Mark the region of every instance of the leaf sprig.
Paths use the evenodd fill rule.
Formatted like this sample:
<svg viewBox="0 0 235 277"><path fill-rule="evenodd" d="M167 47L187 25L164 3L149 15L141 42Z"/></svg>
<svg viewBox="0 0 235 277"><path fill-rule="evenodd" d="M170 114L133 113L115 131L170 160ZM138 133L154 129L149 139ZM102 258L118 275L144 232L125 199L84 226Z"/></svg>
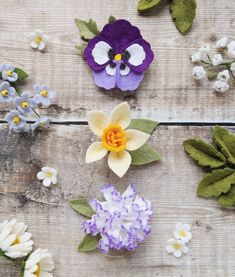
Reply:
<svg viewBox="0 0 235 277"><path fill-rule="evenodd" d="M212 197L217 198L218 204L226 207L231 206L235 206L235 186L233 186L235 183L235 135L231 133L226 129L216 125L213 129L213 139L214 143L217 148L199 139L189 139L184 141L183 145L185 150L192 159L200 166L208 168L210 172L205 175L203 179L199 182L197 192L198 196L207 198Z"/></svg>

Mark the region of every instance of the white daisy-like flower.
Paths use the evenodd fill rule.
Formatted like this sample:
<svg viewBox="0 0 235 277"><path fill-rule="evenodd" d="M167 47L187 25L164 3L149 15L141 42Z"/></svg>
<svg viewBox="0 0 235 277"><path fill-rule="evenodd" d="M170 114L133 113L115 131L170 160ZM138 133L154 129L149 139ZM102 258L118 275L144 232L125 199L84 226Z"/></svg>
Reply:
<svg viewBox="0 0 235 277"><path fill-rule="evenodd" d="M216 42L216 48L219 48L217 49L222 48L223 48L227 47L228 41L228 37L222 37L221 39Z"/></svg>
<svg viewBox="0 0 235 277"><path fill-rule="evenodd" d="M43 180L43 184L45 187L49 187L52 184L57 184L57 171L55 169L48 167L43 167L40 172L37 173L37 177L39 180Z"/></svg>
<svg viewBox="0 0 235 277"><path fill-rule="evenodd" d="M110 168L114 173L120 177L124 175L130 166L132 159L130 153L127 151L133 151L138 149L147 142L150 136L149 134L137 130L131 129L127 129L131 122L131 112L127 102L123 102L114 109L111 116L104 112L100 111L92 111L88 113L88 123L91 130L100 138L100 142L95 142L90 145L86 153L86 163L89 163L97 161L103 158L110 152L108 158L108 164Z"/></svg>
<svg viewBox="0 0 235 277"><path fill-rule="evenodd" d="M233 57L235 57L235 41L231 41L227 46L228 50L228 53Z"/></svg>
<svg viewBox="0 0 235 277"><path fill-rule="evenodd" d="M191 55L191 59L192 63L195 63L200 61L202 57L201 52L195 52L195 53Z"/></svg>
<svg viewBox="0 0 235 277"><path fill-rule="evenodd" d="M218 92L224 93L225 92L229 90L229 84L225 81L217 80L214 84L214 89Z"/></svg>
<svg viewBox="0 0 235 277"><path fill-rule="evenodd" d="M48 36L44 34L41 30L35 30L35 32L34 32L29 35L29 39L31 43L30 43L32 48L35 49L40 49L38 50L43 51L46 46L46 42L47 43L49 38L48 37Z"/></svg>
<svg viewBox="0 0 235 277"><path fill-rule="evenodd" d="M37 249L30 255L25 264L23 277L53 277L53 276L50 272L55 268L52 256L45 248L45 250L41 249Z"/></svg>
<svg viewBox="0 0 235 277"><path fill-rule="evenodd" d="M222 63L223 62L223 58L221 54L215 54L211 59L213 65L216 66Z"/></svg>
<svg viewBox="0 0 235 277"><path fill-rule="evenodd" d="M182 256L183 252L185 255L188 251L188 248L186 247L184 242L182 240L170 239L168 241L168 246L167 244L166 250L169 254L173 254L174 256L178 258Z"/></svg>
<svg viewBox="0 0 235 277"><path fill-rule="evenodd" d="M206 74L206 73L205 69L201 66L196 66L194 67L193 67L192 71L192 75L194 79L199 80L200 80L204 78L205 78Z"/></svg>
<svg viewBox="0 0 235 277"><path fill-rule="evenodd" d="M224 70L220 72L219 71L217 78L219 80L226 81L227 83L230 78L230 75L228 70Z"/></svg>
<svg viewBox="0 0 235 277"><path fill-rule="evenodd" d="M192 233L189 231L191 230L191 226L188 224L177 223L175 227L174 236L177 240L181 240L186 243L190 241L192 238Z"/></svg>
<svg viewBox="0 0 235 277"><path fill-rule="evenodd" d="M4 255L9 257L13 259L20 258L22 258L28 255L32 250L33 241L31 240L32 234L26 231L28 226L21 222L17 222L16 218L11 220L7 220L0 224L0 248Z"/></svg>
<svg viewBox="0 0 235 277"><path fill-rule="evenodd" d="M202 45L201 49L200 47L198 51L202 53L208 54L211 50L211 48L209 44L208 43L204 43L206 44Z"/></svg>

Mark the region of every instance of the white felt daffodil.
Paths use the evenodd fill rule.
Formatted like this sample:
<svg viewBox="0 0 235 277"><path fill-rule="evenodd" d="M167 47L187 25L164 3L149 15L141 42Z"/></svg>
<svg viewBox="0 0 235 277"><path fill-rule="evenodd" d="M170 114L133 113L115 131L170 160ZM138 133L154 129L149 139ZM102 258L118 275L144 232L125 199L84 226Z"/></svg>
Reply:
<svg viewBox="0 0 235 277"><path fill-rule="evenodd" d="M189 224L187 224L177 223L175 227L174 237L179 240L179 239L186 243L190 241L192 238L192 233L190 232L191 228Z"/></svg>
<svg viewBox="0 0 235 277"><path fill-rule="evenodd" d="M185 255L188 251L188 248L186 247L184 242L181 240L169 239L168 242L168 246L167 244L166 250L169 254L173 254L174 256L178 258L182 256L183 252Z"/></svg>
<svg viewBox="0 0 235 277"><path fill-rule="evenodd" d="M39 180L43 180L43 184L45 187L49 187L52 184L57 184L57 171L55 169L48 167L43 167L40 172L37 173L37 177Z"/></svg>
<svg viewBox="0 0 235 277"><path fill-rule="evenodd" d="M89 163L97 161L105 157L108 152L110 152L108 158L108 164L110 168L114 173L120 177L124 175L130 166L132 161L130 153L127 151L133 151L138 149L147 142L150 136L149 134L137 130L131 129L127 129L131 122L131 114L130 109L127 102L123 102L113 110L111 116L101 111L92 111L88 113L88 123L91 130L99 137L101 141L92 143L88 149L86 155L86 163Z"/></svg>

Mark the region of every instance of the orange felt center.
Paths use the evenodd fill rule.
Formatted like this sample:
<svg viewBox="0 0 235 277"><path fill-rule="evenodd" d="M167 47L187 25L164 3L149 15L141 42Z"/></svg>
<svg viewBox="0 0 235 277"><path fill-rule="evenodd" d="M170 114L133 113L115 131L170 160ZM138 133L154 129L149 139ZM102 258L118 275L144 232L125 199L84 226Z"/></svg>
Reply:
<svg viewBox="0 0 235 277"><path fill-rule="evenodd" d="M111 125L104 129L101 139L104 147L108 150L114 152L119 152L125 149L126 145L126 132L122 129L120 125Z"/></svg>

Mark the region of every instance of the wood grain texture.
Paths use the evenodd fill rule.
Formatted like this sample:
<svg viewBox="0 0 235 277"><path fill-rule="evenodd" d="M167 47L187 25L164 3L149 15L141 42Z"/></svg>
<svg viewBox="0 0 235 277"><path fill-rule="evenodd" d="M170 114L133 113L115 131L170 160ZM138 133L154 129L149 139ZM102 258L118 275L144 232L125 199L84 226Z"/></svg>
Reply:
<svg viewBox="0 0 235 277"><path fill-rule="evenodd" d="M54 104L49 110L42 111L42 113L50 114L57 121L76 121L85 119L87 110L94 109L103 109L109 111L124 99L128 101L133 109L135 116L155 119L160 121L171 122L177 121L186 122L203 122L207 121L216 122L234 122L234 108L235 100L234 87L228 92L222 95L216 94L212 88L212 82L203 81L199 86L191 77L192 65L189 60L189 56L205 42L211 42L225 35L235 39L235 22L234 17L235 9L234 0L197 0L198 6L195 23L191 31L186 36L182 36L176 29L168 11L168 7L163 5L158 12L148 17L139 15L136 11L137 0L78 0L55 0L51 1L45 0L36 1L18 0L10 0L1 4L0 15L0 30L1 50L0 57L2 62L7 62L22 67L30 74L30 79L25 87L30 90L35 82L48 84L57 94ZM139 27L145 39L149 41L153 48L156 58L146 76L139 89L135 95L105 92L95 86L89 69L74 47L79 41L79 33L74 23L74 18L87 19L91 17L96 20L100 28L106 23L110 14L120 18L126 18ZM35 52L31 48L27 39L27 34L37 28L42 28L50 37L50 44L46 53ZM3 118L8 107L1 109L0 118Z"/></svg>
<svg viewBox="0 0 235 277"><path fill-rule="evenodd" d="M235 276L234 253L235 246L234 233L235 226L234 217L234 210L219 208L214 199L205 200L196 196L196 185L203 174L203 170L195 165L184 152L182 145L184 139L197 136L208 141L211 137L211 127L172 127L161 126L155 131L150 143L162 154L162 161L139 168L133 166L121 180L107 168L106 160L88 165L84 164L84 157L86 149L94 139L87 126L52 126L49 132L40 132L33 138L9 133L7 127L3 125L0 134L0 220L16 217L28 224L29 230L33 233L36 246L48 248L54 256L56 267L54 277L98 276L127 277L138 276L174 276L195 277L199 276L208 277L228 277ZM83 217L74 212L68 205L68 200L75 197L101 198L100 186L109 183L115 184L120 191L124 191L128 183L135 183L140 194L153 202L154 213L151 236L135 252L104 255L97 251L89 254L76 252L76 248L83 235L82 228ZM181 259L177 259L165 252L166 241L173 236L174 227L177 222L183 222L192 224L193 240L188 244L190 252ZM59 184L51 189L44 188L36 179L35 175L42 165L46 165L57 168L59 175ZM15 277L17 272L12 265L0 259L0 276ZM235 127L230 129L235 133Z"/></svg>

